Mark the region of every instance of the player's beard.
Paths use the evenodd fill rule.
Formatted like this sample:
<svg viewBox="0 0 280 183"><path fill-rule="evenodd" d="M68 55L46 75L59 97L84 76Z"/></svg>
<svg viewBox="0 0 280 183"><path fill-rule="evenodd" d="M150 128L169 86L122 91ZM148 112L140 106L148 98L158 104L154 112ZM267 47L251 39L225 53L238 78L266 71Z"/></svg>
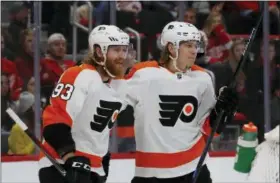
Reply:
<svg viewBox="0 0 280 183"><path fill-rule="evenodd" d="M113 75L117 77L123 77L125 72L124 67L124 59L118 59L116 60L112 60L114 61L108 60L106 62L106 67L109 72Z"/></svg>

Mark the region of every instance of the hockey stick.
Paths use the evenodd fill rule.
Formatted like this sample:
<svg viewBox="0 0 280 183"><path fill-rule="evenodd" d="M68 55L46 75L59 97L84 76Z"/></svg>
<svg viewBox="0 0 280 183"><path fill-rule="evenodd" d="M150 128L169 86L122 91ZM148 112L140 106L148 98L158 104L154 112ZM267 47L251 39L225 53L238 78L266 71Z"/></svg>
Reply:
<svg viewBox="0 0 280 183"><path fill-rule="evenodd" d="M37 146L46 156L51 162L61 175L64 177L66 176L66 172L64 168L57 162L57 160L52 157L48 151L37 138L37 137L33 135L33 134L28 128L25 124L14 111L10 108L9 107L6 111L9 115L20 127L32 140Z"/></svg>
<svg viewBox="0 0 280 183"><path fill-rule="evenodd" d="M245 49L234 74L232 80L227 87L235 89L237 77L238 76L244 66L245 63L247 59L254 39L255 39L256 33L261 23L263 16L263 11L262 11L257 23L256 27L253 28L250 35L248 42L246 45ZM215 121L214 126L209 137L208 137L206 145L200 158L195 171L193 175L193 182L191 183L196 183L197 180L203 165L205 159L211 144L214 136L225 112L223 109L218 115L216 120Z"/></svg>

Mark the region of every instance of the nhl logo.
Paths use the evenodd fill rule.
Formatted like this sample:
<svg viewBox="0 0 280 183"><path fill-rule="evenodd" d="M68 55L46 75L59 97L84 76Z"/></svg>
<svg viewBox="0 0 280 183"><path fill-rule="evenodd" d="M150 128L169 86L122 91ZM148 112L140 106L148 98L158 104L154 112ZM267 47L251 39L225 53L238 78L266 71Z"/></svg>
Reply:
<svg viewBox="0 0 280 183"><path fill-rule="evenodd" d="M182 75L184 75L180 72L176 73L175 73L177 77L177 79L182 79Z"/></svg>

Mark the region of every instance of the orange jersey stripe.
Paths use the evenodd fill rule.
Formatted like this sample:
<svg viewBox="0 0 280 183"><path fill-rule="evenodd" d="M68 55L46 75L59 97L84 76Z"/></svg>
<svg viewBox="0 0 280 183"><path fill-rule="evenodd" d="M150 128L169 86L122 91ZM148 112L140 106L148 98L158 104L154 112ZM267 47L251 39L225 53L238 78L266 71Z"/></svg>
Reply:
<svg viewBox="0 0 280 183"><path fill-rule="evenodd" d="M129 126L125 127L117 127L117 136L121 138L131 138L135 136L134 130L134 126Z"/></svg>
<svg viewBox="0 0 280 183"><path fill-rule="evenodd" d="M89 158L91 163L91 167L98 168L102 166L102 158L98 156L93 155L79 151L76 150L74 154L77 156L83 156ZM43 145L53 158L57 159L61 159L55 150L46 142L44 142ZM39 155L39 161L42 157L43 159L45 156L41 151Z"/></svg>
<svg viewBox="0 0 280 183"><path fill-rule="evenodd" d="M159 68L159 66L157 62L155 61L144 61L146 62L141 62L137 63L131 68L129 72L125 77L125 79L129 79L132 78L136 71L137 71L144 68L151 67Z"/></svg>
<svg viewBox="0 0 280 183"><path fill-rule="evenodd" d="M71 127L72 125L72 120L66 110L67 100L62 99L60 95L65 95L67 92L67 88L63 88L59 95L55 97L51 97L50 101L51 105L47 106L43 113L43 127L52 124L59 122L60 123L64 123L69 126ZM72 67L64 72L64 73L61 77L59 83L73 85L77 77L82 70L87 69L95 70L96 69L92 66L87 64L82 64L84 65Z"/></svg>
<svg viewBox="0 0 280 183"><path fill-rule="evenodd" d="M202 128L203 133L208 136L212 133L211 132L212 129L210 125L210 121L209 116L205 121ZM217 133L216 132L214 136L215 136L215 137L220 135Z"/></svg>
<svg viewBox="0 0 280 183"><path fill-rule="evenodd" d="M205 141L203 137L201 137L197 143L190 149L185 151L174 153L156 153L144 152L136 151L136 167L155 168L172 168L180 166L188 163L192 161L201 156L201 154L203 151L205 145Z"/></svg>
<svg viewBox="0 0 280 183"><path fill-rule="evenodd" d="M197 65L193 65L191 68L192 71L201 71L205 72L207 71L203 68Z"/></svg>

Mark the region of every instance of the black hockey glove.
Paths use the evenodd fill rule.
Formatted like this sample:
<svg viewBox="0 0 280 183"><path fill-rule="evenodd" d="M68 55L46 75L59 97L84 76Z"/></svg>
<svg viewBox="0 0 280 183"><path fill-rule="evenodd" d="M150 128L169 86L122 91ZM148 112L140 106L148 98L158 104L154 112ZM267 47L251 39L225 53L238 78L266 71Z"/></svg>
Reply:
<svg viewBox="0 0 280 183"><path fill-rule="evenodd" d="M105 173L104 183L105 182L106 182L109 172L110 161L111 157L111 153L109 151L103 158L102 162Z"/></svg>
<svg viewBox="0 0 280 183"><path fill-rule="evenodd" d="M67 181L68 179L70 183L92 183L91 178L91 170L90 161L88 158L81 156L75 156L67 159L64 165L67 172L66 175Z"/></svg>
<svg viewBox="0 0 280 183"><path fill-rule="evenodd" d="M239 99L238 94L235 89L227 88L229 87L224 87L220 89L220 94L219 94L215 108L216 112L218 113L224 110L227 115L230 115L235 113L237 109Z"/></svg>
<svg viewBox="0 0 280 183"><path fill-rule="evenodd" d="M231 122L237 109L239 99L238 94L234 89L223 87L222 89L221 87L220 93L217 99L217 101L215 107L212 111L210 115L210 124L213 129L217 116L219 115L222 110L224 110L224 115L223 115L216 132L219 134L222 132L225 126L228 122Z"/></svg>

